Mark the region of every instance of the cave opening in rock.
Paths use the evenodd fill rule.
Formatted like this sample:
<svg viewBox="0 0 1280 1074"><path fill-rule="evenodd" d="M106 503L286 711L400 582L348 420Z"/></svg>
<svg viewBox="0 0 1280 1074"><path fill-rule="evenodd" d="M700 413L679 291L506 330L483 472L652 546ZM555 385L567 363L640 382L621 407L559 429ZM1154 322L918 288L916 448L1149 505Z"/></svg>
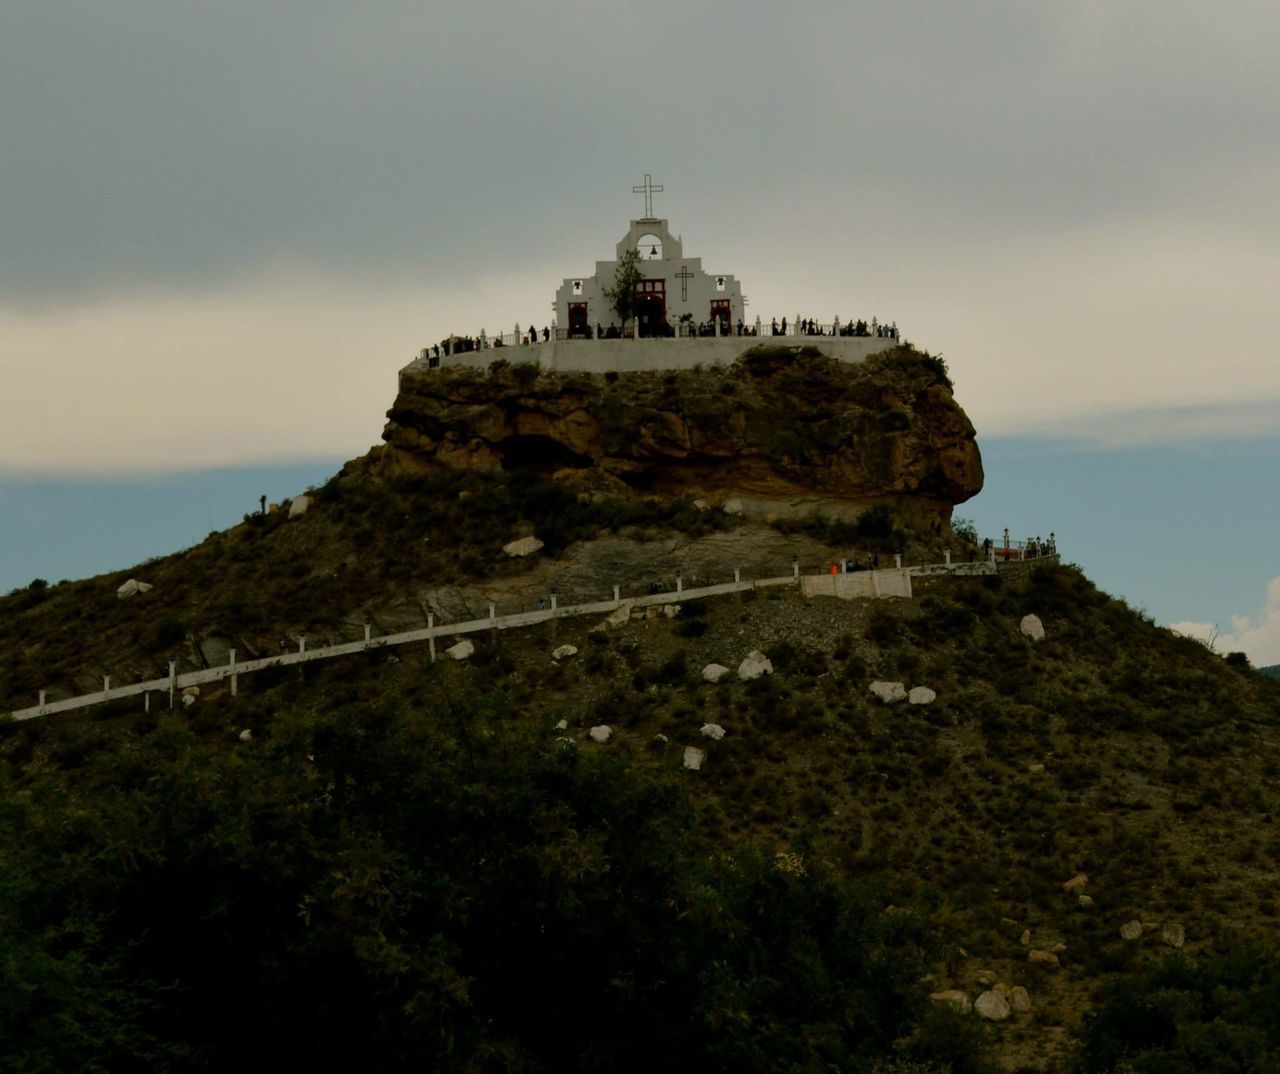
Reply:
<svg viewBox="0 0 1280 1074"><path fill-rule="evenodd" d="M497 445L501 453L503 469L509 472L534 472L548 477L558 470L568 468L589 468L595 464L590 457L573 451L559 441L551 437L540 435L518 435L505 438Z"/></svg>

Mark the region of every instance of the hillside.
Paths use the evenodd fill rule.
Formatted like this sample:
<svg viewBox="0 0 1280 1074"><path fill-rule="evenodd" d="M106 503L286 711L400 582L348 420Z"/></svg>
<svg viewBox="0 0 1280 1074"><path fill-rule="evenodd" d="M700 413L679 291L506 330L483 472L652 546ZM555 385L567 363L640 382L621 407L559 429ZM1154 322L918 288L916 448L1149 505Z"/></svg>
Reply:
<svg viewBox="0 0 1280 1074"><path fill-rule="evenodd" d="M916 578L915 600L841 601L778 589L707 601L603 631L584 620L478 637L471 661L430 663L424 648L383 652L243 678L238 697L215 688L174 714L128 701L0 729L0 965L7 997L0 1028L19 1069L212 1070L267 1063L456 1071L849 1071L1116 1070L1263 1070L1280 1055L1277 962L1259 943L1277 927L1275 805L1280 766L1280 683L1222 659L1100 592L1075 568L1051 565L982 577ZM221 644L264 649L304 629L321 637L421 620L423 603L457 616L492 599L528 605L555 584L565 594L598 590L611 577L642 590L660 578L754 574L905 547L912 562L959 544L910 510L763 518L698 508L689 489L589 491L562 475L444 467L416 474L385 448L336 475L301 518L260 515L185 552L108 577L25 589L0 600L0 699L26 699L38 685L91 688L104 668L145 673L173 657L216 662ZM996 1023L952 1013L927 997L954 988L973 1000L997 984L1026 989L1031 1009ZM769 655L772 675L707 683L701 669L713 662L733 668L754 649ZM878 680L932 688L930 704L883 703L870 690ZM532 531L547 543L529 560L503 556L502 543ZM127 577L147 578L153 591L121 601L114 588ZM1026 614L1043 620L1043 641L1021 633ZM686 746L705 752L699 770L683 767Z"/></svg>

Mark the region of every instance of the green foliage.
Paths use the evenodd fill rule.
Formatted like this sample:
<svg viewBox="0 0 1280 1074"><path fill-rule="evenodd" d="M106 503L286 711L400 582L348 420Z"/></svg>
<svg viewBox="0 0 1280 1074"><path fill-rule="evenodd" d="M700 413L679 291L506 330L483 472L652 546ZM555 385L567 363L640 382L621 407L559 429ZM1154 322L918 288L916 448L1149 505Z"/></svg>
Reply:
<svg viewBox="0 0 1280 1074"><path fill-rule="evenodd" d="M1114 1071L1141 1074L1250 1074L1280 1070L1280 960L1273 951L1255 947L1199 962L1176 956L1106 988L1098 1009L1087 1018L1076 1069L1082 1074L1107 1074Z"/></svg>
<svg viewBox="0 0 1280 1074"><path fill-rule="evenodd" d="M918 355L919 364L928 370L944 385L949 388L953 387L947 364L941 354L933 355L923 352Z"/></svg>
<svg viewBox="0 0 1280 1074"><path fill-rule="evenodd" d="M618 316L621 327L625 328L626 324L634 315L636 304L636 286L643 278L643 273L640 267L640 257L637 249L627 249L618 262L612 286L604 289L603 293L610 306Z"/></svg>
<svg viewBox="0 0 1280 1074"><path fill-rule="evenodd" d="M687 835L698 827L693 804L672 784L632 770L620 756L561 746L518 720L504 694L478 695L448 672L429 681L434 715L349 704L339 681L333 707L286 719L258 706L254 746L235 748L168 717L117 750L97 724L75 731L77 763L62 782L56 769L0 796L0 978L7 994L0 1020L9 1070L175 1069L592 1070L820 1071L864 1068L914 1029L928 935L915 915L881 915L884 897L808 858L801 868L779 868L771 851L740 846L724 858L702 851Z"/></svg>

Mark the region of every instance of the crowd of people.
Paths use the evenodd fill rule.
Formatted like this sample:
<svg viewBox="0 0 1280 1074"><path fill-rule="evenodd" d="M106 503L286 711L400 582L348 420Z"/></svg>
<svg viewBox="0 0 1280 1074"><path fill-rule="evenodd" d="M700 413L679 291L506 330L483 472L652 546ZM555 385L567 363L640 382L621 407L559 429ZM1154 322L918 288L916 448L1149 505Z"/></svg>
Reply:
<svg viewBox="0 0 1280 1074"><path fill-rule="evenodd" d="M1005 561L1016 558L1033 559L1057 554L1056 535L1051 532L1048 539L1044 539L1039 536L1027 538L1022 542L1011 541L1008 529L1003 532L1001 544L998 548L992 538L986 538L982 543L984 558L1000 558Z"/></svg>
<svg viewBox="0 0 1280 1074"><path fill-rule="evenodd" d="M889 324L883 324L873 317L870 323L861 319L841 323L838 319L827 325L810 318L800 320L795 334L802 336L825 336L885 338L897 341L900 337L896 322ZM776 336L788 336L788 320L784 317L780 323L776 318L771 323L771 335Z"/></svg>
<svg viewBox="0 0 1280 1074"><path fill-rule="evenodd" d="M769 332L771 336L824 336L885 338L897 341L900 337L896 323L879 323L875 317L869 322L861 319L823 324L813 319L803 319L790 326L787 317L770 321ZM760 320L753 327L739 318L735 325L724 318L697 322L687 315L675 327L665 320L655 323L640 323L637 327L641 338L756 337L762 332ZM567 331L545 326L540 329L531 324L527 329L518 329L508 337L518 345L530 345L557 339L624 339L624 332L615 321L606 326L598 322L594 326L584 325ZM451 336L421 351L421 355L435 367L444 356L499 348L510 345L502 335L488 336L483 332L478 336Z"/></svg>

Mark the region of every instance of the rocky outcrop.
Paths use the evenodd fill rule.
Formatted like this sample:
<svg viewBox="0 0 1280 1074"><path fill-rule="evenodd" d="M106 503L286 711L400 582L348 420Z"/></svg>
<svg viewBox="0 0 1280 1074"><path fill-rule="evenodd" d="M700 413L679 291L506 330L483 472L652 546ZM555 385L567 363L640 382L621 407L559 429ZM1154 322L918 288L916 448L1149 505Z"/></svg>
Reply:
<svg viewBox="0 0 1280 1074"><path fill-rule="evenodd" d="M489 369L406 370L383 436L395 464L418 469L529 470L598 487L666 495L692 494L749 511L889 503L922 517L943 515L981 490L983 474L972 424L954 399L940 361L903 346L857 364L841 363L812 348L759 346L724 369L604 374L539 372L536 367L496 364Z"/></svg>

